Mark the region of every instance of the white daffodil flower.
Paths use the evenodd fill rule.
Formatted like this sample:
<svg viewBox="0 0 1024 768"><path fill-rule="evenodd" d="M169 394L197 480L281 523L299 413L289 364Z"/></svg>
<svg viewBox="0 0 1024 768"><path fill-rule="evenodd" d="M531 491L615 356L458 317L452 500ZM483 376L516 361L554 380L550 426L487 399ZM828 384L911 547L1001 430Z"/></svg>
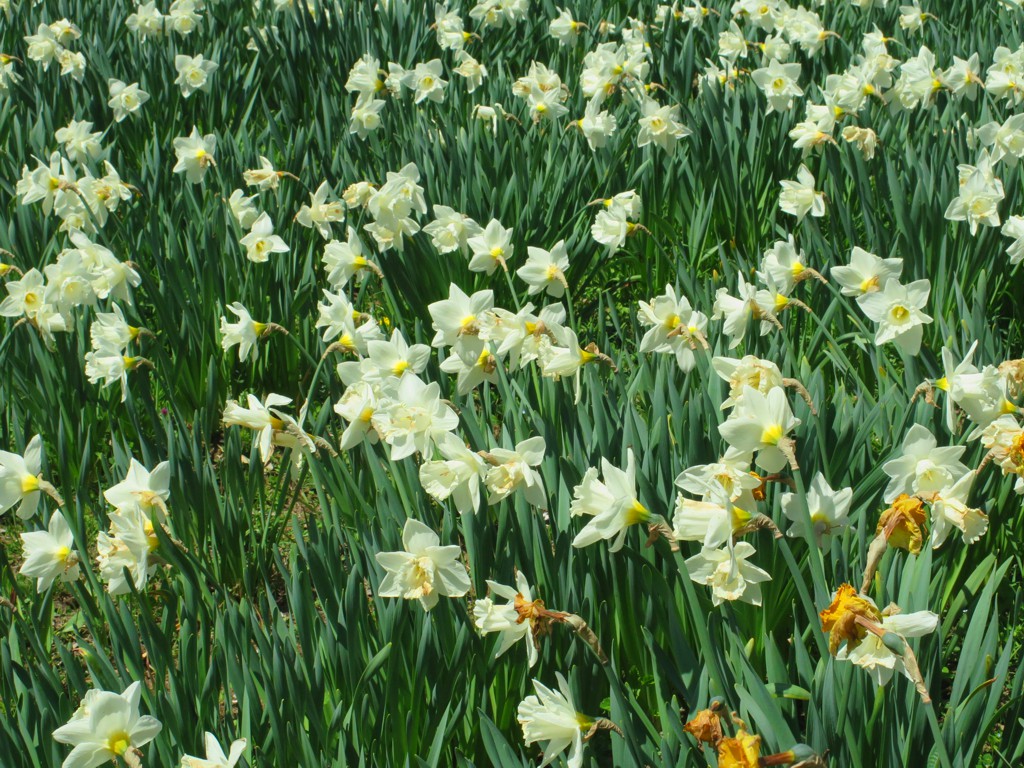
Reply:
<svg viewBox="0 0 1024 768"><path fill-rule="evenodd" d="M822 474L817 472L805 492L806 511L812 527L812 534L819 547L826 547L827 538L850 524L848 516L853 494L852 488L848 487L836 491L832 489ZM784 493L781 498L781 502L784 514L791 523L786 533L789 537L801 538L805 536L804 512L800 508L801 500L795 493Z"/></svg>
<svg viewBox="0 0 1024 768"><path fill-rule="evenodd" d="M63 583L76 580L80 577L79 556L73 549L74 545L73 535L62 513L58 510L52 513L46 530L29 532L20 534L24 550L24 561L19 571L19 575L36 579L37 592L42 592L49 588L58 577Z"/></svg>
<svg viewBox="0 0 1024 768"><path fill-rule="evenodd" d="M141 684L135 681L121 694L99 690L90 691L83 700L83 704L68 723L53 731L53 737L57 742L75 747L62 763L62 768L94 768L104 763L119 760L128 752L137 750L154 739L162 729L161 723L151 716L138 714L141 697Z"/></svg>
<svg viewBox="0 0 1024 768"><path fill-rule="evenodd" d="M967 448L960 446L938 447L936 437L924 425L916 424L908 430L901 447L901 455L884 463L881 469L891 478L883 497L886 504L891 503L901 494L921 494L938 491L952 485L970 470L959 460Z"/></svg>
<svg viewBox="0 0 1024 768"><path fill-rule="evenodd" d="M470 581L465 567L459 559L462 551L458 545L441 546L437 534L421 522L410 518L405 523L402 538L404 551L375 553L375 559L387 572L377 591L378 597L400 597L406 599L418 599L425 611L435 608L440 596L460 597L466 594L470 587Z"/></svg>
<svg viewBox="0 0 1024 768"><path fill-rule="evenodd" d="M733 544L730 538L725 547L717 548L704 547L701 552L685 561L686 567L690 577L694 582L711 587L713 605L719 605L724 601L732 601L737 600L759 606L762 601L760 583L771 580L770 574L747 561L755 552L755 548L744 540Z"/></svg>
<svg viewBox="0 0 1024 768"><path fill-rule="evenodd" d="M235 740L231 744L226 756L219 742L214 734L206 731L204 742L205 742L206 758L204 759L187 755L182 758L179 768L235 768L247 746L247 742L244 738Z"/></svg>

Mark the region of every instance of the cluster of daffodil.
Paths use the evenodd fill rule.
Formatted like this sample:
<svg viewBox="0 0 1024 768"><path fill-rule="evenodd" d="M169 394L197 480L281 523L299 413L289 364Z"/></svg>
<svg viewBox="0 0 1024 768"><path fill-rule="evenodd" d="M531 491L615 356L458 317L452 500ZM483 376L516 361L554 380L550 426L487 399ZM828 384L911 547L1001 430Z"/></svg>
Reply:
<svg viewBox="0 0 1024 768"><path fill-rule="evenodd" d="M678 105L661 105L651 94L656 90L649 81L651 53L647 24L632 18L620 28L605 21L600 32L604 35L619 34L622 43L605 42L585 55L579 80L582 94L588 100L583 117L569 121L566 127L578 129L594 152L606 145L619 126L617 117L603 107L607 98L619 93L636 108L638 129L637 146L653 144L671 153L679 140L690 134L690 129L681 123ZM447 85L443 60L437 58L408 67L389 61L385 70L378 58L367 53L351 69L344 88L357 96L350 114L350 132L363 139L384 125L381 115L387 101L379 96L402 97L407 90L412 92L413 103L444 103ZM462 78L467 93L473 94L488 75L487 67L469 53L469 46L489 29L519 22L525 15L530 3L488 0L471 9L468 16L477 22L479 32L466 31L464 19L446 3L435 5L435 29L438 46L451 54L454 65L449 70ZM571 91L555 69L534 60L526 73L514 82L511 93L526 104L529 120L535 124L557 122L571 112L565 104ZM575 20L568 9L561 9L558 17L550 22L548 32L562 46L575 46L584 25ZM477 118L491 122L495 129L499 115L519 121L499 103L477 105L472 109Z"/></svg>
<svg viewBox="0 0 1024 768"><path fill-rule="evenodd" d="M158 565L157 549L160 542L155 530L159 526L169 533L166 501L169 496L169 464L161 462L150 472L132 458L124 480L103 492L104 499L115 509L107 515L110 524L107 532L99 531L97 538L97 569L111 595L130 593L129 579L136 589L142 589ZM65 582L79 579L79 554L74 551L74 537L64 512L58 509L50 514L45 530L23 533L24 561L19 573L36 579L37 592L45 592L58 578ZM38 511L40 496L45 493L61 508L65 505L56 488L41 476L42 441L37 434L28 444L21 455L0 450L0 514L18 503L18 517L27 520L34 518Z"/></svg>
<svg viewBox="0 0 1024 768"><path fill-rule="evenodd" d="M54 731L53 737L56 741L74 747L63 763L63 768L92 768L110 762L123 763L130 768L139 768L143 765L141 747L152 741L162 731L163 725L152 716L139 714L142 692L140 682L134 682L121 693L96 689L87 692L69 722ZM247 746L245 738L232 742L226 756L215 735L207 732L205 736L206 757L202 758L186 755L181 758L180 768L235 768Z"/></svg>
<svg viewBox="0 0 1024 768"><path fill-rule="evenodd" d="M167 5L166 13L161 12L155 0L140 4L125 20L125 25L143 41L152 38L158 38L172 32L184 37L189 35L199 27L202 21L202 12L205 8L205 0L174 0ZM186 57L178 56L175 63L181 71L179 62ZM218 0L211 0L212 4ZM183 95L187 96L183 88Z"/></svg>
<svg viewBox="0 0 1024 768"><path fill-rule="evenodd" d="M872 103L885 104L891 114L931 108L942 93L949 99L975 101L981 92L1014 108L1024 100L1024 43L1014 50L999 46L985 72L977 51L964 58L954 56L951 66L940 68L932 51L922 44L917 54L901 61L889 53L889 39L876 27L861 40L861 53L845 71L829 73L818 89L822 103L807 102L804 119L790 130L790 138L805 155L837 143L833 134L845 120L851 122L840 130L842 139L856 146L868 161L874 158L879 141L875 128L855 124L862 119L883 120L885 115L869 110ZM732 6L734 21L719 36L718 63L710 62L700 80L702 86L735 88L737 79L745 72L738 62L759 50L763 66L750 72L750 77L766 96L769 111L789 112L804 91L800 86L801 64L787 61L795 44L810 56L815 56L830 37L836 37L813 11L777 0L741 0ZM995 169L1000 161L1014 166L1024 154L1024 116L1012 115L1003 122L991 121L968 129L969 144L979 151L974 165L959 164L959 190L944 214L949 221L966 221L973 236L980 225L1000 227L999 204L1006 194ZM825 202L809 169L802 165L796 181L783 181L780 209L801 219L807 214L824 216ZM1024 218L1014 214L1001 225L1003 234L1015 240L1008 250L1013 264L1024 258ZM906 31L919 32L936 17L916 4L900 6L899 25ZM663 21L670 15L680 22L700 26L710 10L696 2L688 8L662 6L659 13ZM853 3L867 10L874 2Z"/></svg>
<svg viewBox="0 0 1024 768"><path fill-rule="evenodd" d="M169 465L163 461L150 472L132 458L125 479L104 491L103 496L115 510L108 514L110 529L97 535L97 570L113 596L145 588L146 582L158 565L156 527L168 528L167 501L169 494ZM140 716L141 684L135 681L121 694L96 689L88 690L70 721L53 732L55 741L74 747L63 762L64 768L90 768L119 759L129 766L142 766L139 748L153 739L163 727L151 716ZM46 529L21 534L24 561L19 573L36 580L37 591L45 592L58 579L65 583L80 578L79 554L74 550L74 536L63 511L52 511ZM54 487L41 476L42 440L36 435L19 455L0 450L0 515L18 503L17 516L29 520L37 514L41 494L48 494L60 508L64 503ZM245 739L234 741L226 757L213 734L206 733L206 759L184 755L181 768L231 768L236 765L246 746Z"/></svg>
<svg viewBox="0 0 1024 768"><path fill-rule="evenodd" d="M120 382L122 401L127 397L127 372L151 363L141 356L126 354L130 345L149 333L141 328L129 325L118 302L132 307L132 289L142 282L134 263L119 261L111 251L93 240L81 230L73 229L68 234L72 246L61 251L53 264L47 265L42 272L34 268L24 272L10 264L3 265L2 272L20 274L20 278L8 280L5 285L8 295L0 304L0 316L16 319L17 324L27 323L37 331L47 346L53 347L54 334L74 331L74 310L91 308L96 311L90 329L91 349L84 357L84 370L91 383L102 382L104 386ZM100 302L105 302L112 312L100 312Z"/></svg>

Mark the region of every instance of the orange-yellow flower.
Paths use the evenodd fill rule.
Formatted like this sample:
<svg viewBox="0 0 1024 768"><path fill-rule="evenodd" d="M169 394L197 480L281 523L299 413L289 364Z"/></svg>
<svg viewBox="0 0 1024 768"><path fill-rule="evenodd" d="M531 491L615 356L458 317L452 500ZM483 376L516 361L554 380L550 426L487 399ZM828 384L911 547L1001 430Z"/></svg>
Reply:
<svg viewBox="0 0 1024 768"><path fill-rule="evenodd" d="M718 746L718 761L719 768L758 768L759 764L760 746L761 737L752 735L741 729L737 733L735 737L721 740Z"/></svg>
<svg viewBox="0 0 1024 768"><path fill-rule="evenodd" d="M829 651L834 656L845 640L851 650L865 637L867 630L856 621L858 616L876 623L880 623L881 615L877 608L871 601L857 593L853 586L844 583L836 593L831 604L821 612L822 630L829 633Z"/></svg>
<svg viewBox="0 0 1024 768"><path fill-rule="evenodd" d="M923 541L923 533L921 525L926 520L926 514L923 503L920 499L902 493L881 516L876 531L876 536L884 532L889 545L907 550L915 555L920 552Z"/></svg>
<svg viewBox="0 0 1024 768"><path fill-rule="evenodd" d="M691 734L699 741L714 745L720 742L723 737L721 718L713 709L705 709L698 712L695 717L684 725L684 730Z"/></svg>

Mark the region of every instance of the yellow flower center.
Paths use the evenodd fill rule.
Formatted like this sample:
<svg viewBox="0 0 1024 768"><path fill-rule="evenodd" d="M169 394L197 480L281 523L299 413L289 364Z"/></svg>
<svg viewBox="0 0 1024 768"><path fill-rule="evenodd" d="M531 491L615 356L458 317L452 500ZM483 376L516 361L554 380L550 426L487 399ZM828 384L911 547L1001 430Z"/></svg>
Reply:
<svg viewBox="0 0 1024 768"><path fill-rule="evenodd" d="M21 482L21 491L23 496L36 491L39 489L39 479L35 475L24 475Z"/></svg>
<svg viewBox="0 0 1024 768"><path fill-rule="evenodd" d="M820 512L815 512L810 519L815 533L822 534L826 532L832 528L831 520L824 514Z"/></svg>
<svg viewBox="0 0 1024 768"><path fill-rule="evenodd" d="M429 557L419 557L411 565L410 582L415 585L405 593L405 598L412 599L427 596L433 592L433 588L431 578L432 567L432 562Z"/></svg>
<svg viewBox="0 0 1024 768"><path fill-rule="evenodd" d="M766 428L761 435L761 442L768 445L776 445L783 436L783 430L781 426L776 424Z"/></svg>
<svg viewBox="0 0 1024 768"><path fill-rule="evenodd" d="M880 280L879 276L875 275L862 281L859 287L864 294L878 289Z"/></svg>
<svg viewBox="0 0 1024 768"><path fill-rule="evenodd" d="M395 376L401 376L410 366L409 361L401 360L392 367L392 374Z"/></svg>
<svg viewBox="0 0 1024 768"><path fill-rule="evenodd" d="M1024 469L1024 431L1013 439L1006 453L1006 461L1014 467L1016 472L1019 473Z"/></svg>
<svg viewBox="0 0 1024 768"><path fill-rule="evenodd" d="M890 315L893 320L897 322L901 322L907 319L909 315L909 311L901 305L895 305L890 311Z"/></svg>
<svg viewBox="0 0 1024 768"><path fill-rule="evenodd" d="M751 519L752 515L748 512L737 506L733 505L731 512L732 524L733 530L735 531L743 527Z"/></svg>
<svg viewBox="0 0 1024 768"><path fill-rule="evenodd" d="M60 546L54 553L54 559L61 563L66 563L71 553L70 547L64 546Z"/></svg>
<svg viewBox="0 0 1024 768"><path fill-rule="evenodd" d="M504 249L499 246L495 246L489 252L490 256L496 260L500 258L504 255Z"/></svg>
<svg viewBox="0 0 1024 768"><path fill-rule="evenodd" d="M633 525L645 522L649 519L650 513L638 500L634 500L632 505L627 512L625 518L628 525Z"/></svg>
<svg viewBox="0 0 1024 768"><path fill-rule="evenodd" d="M130 746L130 738L128 734L122 730L111 735L107 742L107 749L116 756L120 757L126 753Z"/></svg>
<svg viewBox="0 0 1024 768"><path fill-rule="evenodd" d="M577 712L576 715L576 721L580 728L580 730L585 732L590 730L595 721L591 718L581 713Z"/></svg>
<svg viewBox="0 0 1024 768"><path fill-rule="evenodd" d="M33 291L29 291L24 294L24 303L27 309L34 309L38 307L41 302L38 294Z"/></svg>

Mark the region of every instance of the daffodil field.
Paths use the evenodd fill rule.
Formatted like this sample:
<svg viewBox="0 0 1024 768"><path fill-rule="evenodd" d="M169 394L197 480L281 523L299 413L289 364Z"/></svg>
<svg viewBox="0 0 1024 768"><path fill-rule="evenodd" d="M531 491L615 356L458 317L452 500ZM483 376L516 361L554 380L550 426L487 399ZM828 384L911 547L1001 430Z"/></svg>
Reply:
<svg viewBox="0 0 1024 768"><path fill-rule="evenodd" d="M1024 7L1019 0L684 0L669 5L637 0L0 0L0 764L3 768L376 766L927 767L1024 765L1024 287Z"/></svg>

